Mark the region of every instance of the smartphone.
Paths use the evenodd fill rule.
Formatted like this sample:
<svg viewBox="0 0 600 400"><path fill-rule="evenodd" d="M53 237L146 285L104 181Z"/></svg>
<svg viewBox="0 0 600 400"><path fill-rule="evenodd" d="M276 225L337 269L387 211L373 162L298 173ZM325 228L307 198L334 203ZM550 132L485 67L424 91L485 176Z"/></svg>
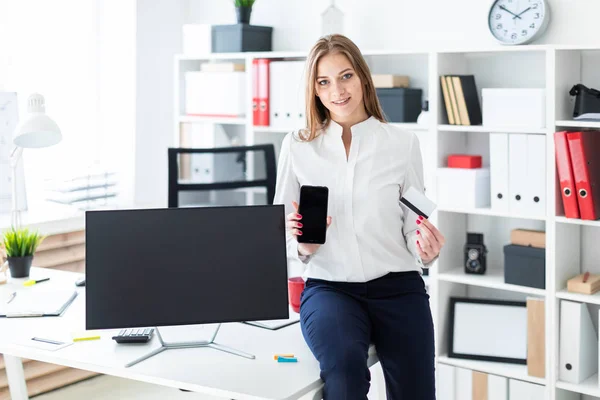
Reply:
<svg viewBox="0 0 600 400"><path fill-rule="evenodd" d="M297 236L298 243L307 243L324 244L326 239L328 201L329 189L324 186L317 186L303 185L300 192L299 213L302 217L300 221L302 224L302 235Z"/></svg>

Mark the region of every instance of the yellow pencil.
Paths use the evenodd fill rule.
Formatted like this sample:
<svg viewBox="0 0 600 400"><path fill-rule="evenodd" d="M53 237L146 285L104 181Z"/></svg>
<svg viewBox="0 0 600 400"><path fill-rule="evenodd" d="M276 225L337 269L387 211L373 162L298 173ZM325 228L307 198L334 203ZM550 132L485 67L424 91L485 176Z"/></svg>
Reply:
<svg viewBox="0 0 600 400"><path fill-rule="evenodd" d="M102 338L99 335L98 336L80 337L74 338L73 340L74 342L90 340L96 340Z"/></svg>

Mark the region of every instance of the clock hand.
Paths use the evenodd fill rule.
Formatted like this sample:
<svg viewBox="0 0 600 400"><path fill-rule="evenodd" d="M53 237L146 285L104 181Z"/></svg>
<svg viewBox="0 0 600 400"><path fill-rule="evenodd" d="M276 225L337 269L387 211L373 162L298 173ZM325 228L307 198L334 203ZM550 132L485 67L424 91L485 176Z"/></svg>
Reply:
<svg viewBox="0 0 600 400"><path fill-rule="evenodd" d="M520 16L532 8L530 7L528 7L528 8L524 10L520 13L519 14L514 16L513 19L517 18L518 16L520 19Z"/></svg>
<svg viewBox="0 0 600 400"><path fill-rule="evenodd" d="M513 19L518 17L519 18L521 19L520 16L515 14L507 9L503 6L501 6L503 5L499 6L499 8L509 13L514 16Z"/></svg>

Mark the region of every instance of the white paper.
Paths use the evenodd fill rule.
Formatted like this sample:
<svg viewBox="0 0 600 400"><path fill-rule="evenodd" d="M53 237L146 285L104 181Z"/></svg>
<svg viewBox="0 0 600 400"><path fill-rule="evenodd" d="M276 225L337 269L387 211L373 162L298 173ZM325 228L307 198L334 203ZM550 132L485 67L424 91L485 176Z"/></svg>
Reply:
<svg viewBox="0 0 600 400"><path fill-rule="evenodd" d="M32 347L43 350L51 351L55 351L69 346L75 343L70 339L65 338L50 336L47 337L40 335L35 338L44 339L63 343L61 344L54 344L45 342L38 340L34 340L31 338L27 338L13 342L15 344L28 347Z"/></svg>

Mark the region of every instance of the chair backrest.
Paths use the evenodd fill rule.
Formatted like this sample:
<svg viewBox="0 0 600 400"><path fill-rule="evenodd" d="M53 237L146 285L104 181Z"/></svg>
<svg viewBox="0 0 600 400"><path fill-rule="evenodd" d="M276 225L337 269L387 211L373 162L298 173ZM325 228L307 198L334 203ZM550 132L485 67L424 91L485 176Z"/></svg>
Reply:
<svg viewBox="0 0 600 400"><path fill-rule="evenodd" d="M276 180L276 165L274 144L265 144L261 145L208 148L168 148L168 207L180 207L180 192L209 192L249 188L265 188L267 204L273 204Z"/></svg>

